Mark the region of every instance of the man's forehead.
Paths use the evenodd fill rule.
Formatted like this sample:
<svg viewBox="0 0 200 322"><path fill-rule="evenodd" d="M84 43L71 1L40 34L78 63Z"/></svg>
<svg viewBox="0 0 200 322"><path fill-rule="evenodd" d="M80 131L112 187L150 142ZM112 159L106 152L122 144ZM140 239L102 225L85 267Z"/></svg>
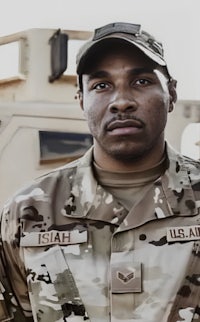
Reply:
<svg viewBox="0 0 200 322"><path fill-rule="evenodd" d="M125 68L123 72L123 74L127 76L128 77L137 77L143 75L153 75L159 78L161 74L164 78L164 74L161 69L160 71L159 65L158 67L154 67L146 66L145 67ZM117 75L122 75L122 71L121 69L119 70L114 67L114 68L110 70L109 68L107 69L95 68L89 72L82 75L88 80L86 81L89 81L95 79L99 79L108 78Z"/></svg>

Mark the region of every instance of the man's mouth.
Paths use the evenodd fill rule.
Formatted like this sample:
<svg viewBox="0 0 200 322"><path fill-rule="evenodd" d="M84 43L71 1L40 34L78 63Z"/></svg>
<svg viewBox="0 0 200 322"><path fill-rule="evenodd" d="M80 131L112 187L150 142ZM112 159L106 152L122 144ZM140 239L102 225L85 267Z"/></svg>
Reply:
<svg viewBox="0 0 200 322"><path fill-rule="evenodd" d="M138 120L132 119L127 119L125 120L115 120L110 122L107 126L107 131L113 131L117 129L125 129L129 128L134 129L141 129L143 126L142 122Z"/></svg>

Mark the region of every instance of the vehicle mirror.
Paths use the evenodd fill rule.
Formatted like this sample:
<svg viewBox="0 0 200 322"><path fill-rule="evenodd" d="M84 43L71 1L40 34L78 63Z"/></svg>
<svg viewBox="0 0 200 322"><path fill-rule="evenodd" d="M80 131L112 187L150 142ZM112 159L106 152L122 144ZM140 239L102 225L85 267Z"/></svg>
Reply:
<svg viewBox="0 0 200 322"><path fill-rule="evenodd" d="M49 82L53 82L61 76L67 68L68 45L68 35L63 33L62 34L60 29L58 29L49 40L49 43L51 47L51 74L49 77Z"/></svg>

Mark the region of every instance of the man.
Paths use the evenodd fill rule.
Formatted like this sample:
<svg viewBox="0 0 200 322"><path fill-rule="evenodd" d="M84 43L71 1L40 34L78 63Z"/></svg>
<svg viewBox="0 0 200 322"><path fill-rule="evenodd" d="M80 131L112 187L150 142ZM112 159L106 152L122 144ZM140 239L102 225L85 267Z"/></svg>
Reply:
<svg viewBox="0 0 200 322"><path fill-rule="evenodd" d="M5 205L2 216L1 232L2 236L2 261L1 272L2 282L1 321L40 321L44 322L67 321L115 322L119 321L156 322L200 321L200 265L199 261L200 217L200 164L175 152L165 141L164 133L168 112L172 112L176 98L176 82L170 75L163 54L162 45L137 25L125 23L112 23L96 30L92 39L81 48L77 56L77 71L79 82L79 90L78 94L90 131L94 138L94 145L82 158L37 179L27 188L19 192Z"/></svg>

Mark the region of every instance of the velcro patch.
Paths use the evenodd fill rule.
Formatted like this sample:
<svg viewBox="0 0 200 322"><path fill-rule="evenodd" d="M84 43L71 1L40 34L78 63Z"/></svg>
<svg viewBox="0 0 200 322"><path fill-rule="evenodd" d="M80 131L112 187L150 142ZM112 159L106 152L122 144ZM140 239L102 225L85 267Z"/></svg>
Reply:
<svg viewBox="0 0 200 322"><path fill-rule="evenodd" d="M189 241L200 240L200 225L195 225L191 226L187 226L175 227L171 227L167 228L167 240L170 244L170 242L185 241Z"/></svg>
<svg viewBox="0 0 200 322"><path fill-rule="evenodd" d="M67 245L78 244L82 243L87 242L87 231L80 232L79 230L67 231L63 231L51 230L53 231L43 232L34 232L26 233L25 231L21 237L20 244L20 246L24 247L43 246L58 244L59 245Z"/></svg>
<svg viewBox="0 0 200 322"><path fill-rule="evenodd" d="M111 275L112 273L111 285L112 293L138 293L142 292L142 286L141 267L141 263L135 262L127 262L125 263L121 262L123 263L113 264L111 266Z"/></svg>

